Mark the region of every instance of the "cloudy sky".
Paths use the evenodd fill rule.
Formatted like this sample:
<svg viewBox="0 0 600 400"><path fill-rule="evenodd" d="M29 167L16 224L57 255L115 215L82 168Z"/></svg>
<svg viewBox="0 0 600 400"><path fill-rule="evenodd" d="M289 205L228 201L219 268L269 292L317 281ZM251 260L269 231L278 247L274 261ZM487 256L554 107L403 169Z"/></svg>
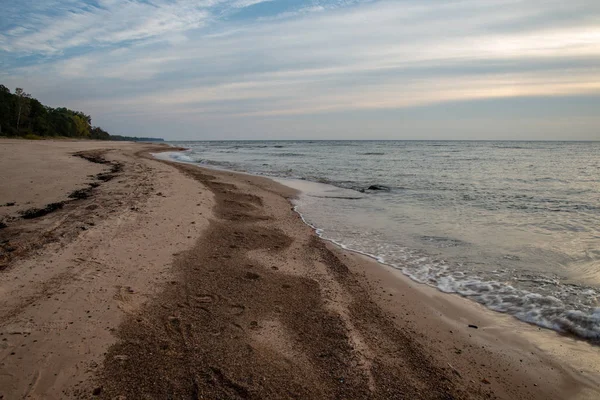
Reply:
<svg viewBox="0 0 600 400"><path fill-rule="evenodd" d="M0 82L12 89L22 87L45 104L78 109L92 115L93 123L115 134L154 136L174 139L600 139L600 0L399 0L395 1L333 0L0 0Z"/></svg>

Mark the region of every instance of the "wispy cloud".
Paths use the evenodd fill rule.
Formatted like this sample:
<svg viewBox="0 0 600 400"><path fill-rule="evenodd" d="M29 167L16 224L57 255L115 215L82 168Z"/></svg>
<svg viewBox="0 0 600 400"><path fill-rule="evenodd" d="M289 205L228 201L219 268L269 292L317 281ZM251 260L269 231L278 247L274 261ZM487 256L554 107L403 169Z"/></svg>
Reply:
<svg viewBox="0 0 600 400"><path fill-rule="evenodd" d="M147 2L136 0L98 0L93 2L49 2L45 8L39 6L30 11L25 8L14 10L18 12L27 12L26 18L22 20L15 19L17 25L7 30L4 45L6 51L18 53L56 53L78 46L110 45L171 35L202 27L212 18L212 10L227 4L227 8L239 9L270 0L237 0L229 4L223 0L156 0Z"/></svg>
<svg viewBox="0 0 600 400"><path fill-rule="evenodd" d="M172 119L185 126L178 131L191 135L199 121L221 121L223 133L248 124L249 119L380 111L389 113L400 109L479 100L529 98L533 100L582 95L593 102L600 94L600 3L594 0L546 1L542 5L535 0L389 1L307 1L292 6L282 0L175 0L131 1L100 0L91 4L63 2L56 16L39 7L20 23L0 31L0 56L13 58L8 79L16 83L28 82L28 91L85 106L87 111L111 123L111 115L127 115L138 120ZM72 93L56 82L87 88L84 95ZM38 56L33 61L22 58L29 54Z"/></svg>

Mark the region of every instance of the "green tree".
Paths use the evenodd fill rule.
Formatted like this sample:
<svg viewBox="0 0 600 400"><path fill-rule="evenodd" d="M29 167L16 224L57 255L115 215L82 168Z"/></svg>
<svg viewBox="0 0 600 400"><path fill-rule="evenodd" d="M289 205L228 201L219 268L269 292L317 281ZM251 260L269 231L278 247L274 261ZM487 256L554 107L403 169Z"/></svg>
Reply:
<svg viewBox="0 0 600 400"><path fill-rule="evenodd" d="M12 95L9 89L5 86L0 84L0 137L3 133L3 127L6 131L10 124L12 103Z"/></svg>
<svg viewBox="0 0 600 400"><path fill-rule="evenodd" d="M52 136L53 134L48 121L48 108L43 105L36 99L32 98L30 102L29 129L39 136Z"/></svg>
<svg viewBox="0 0 600 400"><path fill-rule="evenodd" d="M74 121L66 108L57 108L49 110L50 123L53 130L57 136L74 137L75 135Z"/></svg>
<svg viewBox="0 0 600 400"><path fill-rule="evenodd" d="M26 94L22 88L15 88L15 94L17 97L17 122L16 127L19 132L21 121L29 116L30 102L31 95L27 93Z"/></svg>
<svg viewBox="0 0 600 400"><path fill-rule="evenodd" d="M5 86L0 84L0 135L17 136L24 136L31 133L41 136L56 136L90 138L100 140L154 140L150 138L140 138L121 136L113 136L99 127L92 127L90 116L80 111L71 110L64 107L52 108L44 105L21 88L16 88L14 94Z"/></svg>
<svg viewBox="0 0 600 400"><path fill-rule="evenodd" d="M74 121L75 135L77 137L89 137L90 135L90 126L87 120L83 116L78 113L74 114L76 115L72 115L73 123Z"/></svg>
<svg viewBox="0 0 600 400"><path fill-rule="evenodd" d="M99 127L93 127L91 130L91 137L92 139L103 140L107 140L111 139L111 135L110 134Z"/></svg>

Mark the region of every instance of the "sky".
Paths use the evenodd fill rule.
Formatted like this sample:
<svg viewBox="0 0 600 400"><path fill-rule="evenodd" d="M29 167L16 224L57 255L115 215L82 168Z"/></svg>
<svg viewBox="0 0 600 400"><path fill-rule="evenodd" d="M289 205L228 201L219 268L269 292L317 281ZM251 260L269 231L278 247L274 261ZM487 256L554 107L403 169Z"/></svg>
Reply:
<svg viewBox="0 0 600 400"><path fill-rule="evenodd" d="M53 107L64 106L91 114L93 123L114 134L161 137L168 140L289 139L443 139L600 140L600 1L594 0L207 0L0 0L0 83L10 88L21 87L40 101Z"/></svg>

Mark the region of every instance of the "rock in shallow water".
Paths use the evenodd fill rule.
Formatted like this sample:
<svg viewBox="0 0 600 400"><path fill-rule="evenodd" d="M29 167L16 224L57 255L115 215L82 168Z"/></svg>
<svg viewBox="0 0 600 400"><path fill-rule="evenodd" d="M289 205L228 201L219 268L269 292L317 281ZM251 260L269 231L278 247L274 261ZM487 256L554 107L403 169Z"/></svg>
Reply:
<svg viewBox="0 0 600 400"><path fill-rule="evenodd" d="M375 184L377 185L372 185L367 188L367 190L378 191L388 191L392 190L388 187L383 185L379 185Z"/></svg>

